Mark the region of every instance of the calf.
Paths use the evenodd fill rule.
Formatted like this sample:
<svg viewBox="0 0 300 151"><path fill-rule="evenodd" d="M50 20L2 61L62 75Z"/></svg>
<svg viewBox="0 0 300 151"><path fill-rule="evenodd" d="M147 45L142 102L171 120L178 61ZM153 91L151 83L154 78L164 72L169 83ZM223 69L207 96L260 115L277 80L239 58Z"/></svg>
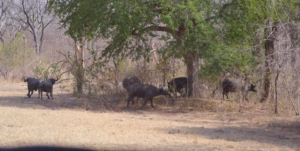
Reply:
<svg viewBox="0 0 300 151"><path fill-rule="evenodd" d="M29 99L32 95L33 93L33 91L37 91L37 90L39 86L40 81L37 79L28 77L24 77L24 82L27 82L28 93L27 95Z"/></svg>
<svg viewBox="0 0 300 151"><path fill-rule="evenodd" d="M243 91L242 92L243 98L242 98L244 101L244 97L247 101L249 101L247 97L249 91L257 92L256 87L256 85L255 84L251 84L247 83L241 86L237 81L226 78L225 77L222 81L223 95L223 101L224 99L224 95L226 95L227 99L229 99L228 97L228 93L231 92Z"/></svg>
<svg viewBox="0 0 300 151"><path fill-rule="evenodd" d="M170 92L170 93L174 93L175 95L176 96L177 96L176 93L179 92L181 96L185 96L187 93L187 81L188 81L187 77L177 77L179 78L175 78L168 82L168 88ZM182 89L185 89L185 93L183 95ZM175 89L175 93L174 91Z"/></svg>
<svg viewBox="0 0 300 151"><path fill-rule="evenodd" d="M128 94L127 107L129 107L129 102L132 101L133 101L134 97L143 98L144 98L144 102L141 108L143 108L146 104L149 99L150 101L152 109L153 107L153 97L161 95L169 95L169 93L167 89L162 87L163 88L158 88L152 85L146 85L137 83L132 85L131 85L128 90Z"/></svg>
<svg viewBox="0 0 300 151"><path fill-rule="evenodd" d="M51 97L53 100L53 96L52 94L53 90L53 86L58 79L56 79L50 78L52 79L47 79L41 82L40 81L38 92L39 93L38 98L41 97L41 101L42 99L42 93L45 92L46 92L46 94L49 100L50 98L48 94L49 92Z"/></svg>

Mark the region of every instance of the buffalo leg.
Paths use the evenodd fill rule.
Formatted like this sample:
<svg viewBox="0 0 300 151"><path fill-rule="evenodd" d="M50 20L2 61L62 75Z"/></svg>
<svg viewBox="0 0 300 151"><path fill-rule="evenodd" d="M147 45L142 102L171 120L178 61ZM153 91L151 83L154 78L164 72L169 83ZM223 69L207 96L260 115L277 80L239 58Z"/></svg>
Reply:
<svg viewBox="0 0 300 151"><path fill-rule="evenodd" d="M127 107L129 107L129 102L130 102L132 98L129 96L127 102Z"/></svg>
<svg viewBox="0 0 300 151"><path fill-rule="evenodd" d="M228 94L228 92L223 92L223 101L224 99L224 94L227 98L228 99L229 99Z"/></svg>
<svg viewBox="0 0 300 151"><path fill-rule="evenodd" d="M243 99L241 100L245 100L244 99L249 102L249 100L247 96L248 96L248 92L245 92L245 94L243 94Z"/></svg>
<svg viewBox="0 0 300 151"><path fill-rule="evenodd" d="M150 99L151 107L154 108L153 103L153 99L154 98Z"/></svg>
<svg viewBox="0 0 300 151"><path fill-rule="evenodd" d="M178 90L181 96L181 97L185 97L186 95L186 94L183 89L180 89Z"/></svg>
<svg viewBox="0 0 300 151"><path fill-rule="evenodd" d="M32 89L30 96L28 97L31 97L33 93L33 91Z"/></svg>
<svg viewBox="0 0 300 151"><path fill-rule="evenodd" d="M29 99L30 97L30 90L28 90L28 94L27 95Z"/></svg>
<svg viewBox="0 0 300 151"><path fill-rule="evenodd" d="M47 95L48 99L50 99L49 94L49 92L46 92L46 97Z"/></svg>
<svg viewBox="0 0 300 151"><path fill-rule="evenodd" d="M169 92L170 92L169 95L170 99L172 97L171 94L175 95L174 91L175 93L175 89L171 86Z"/></svg>
<svg viewBox="0 0 300 151"><path fill-rule="evenodd" d="M53 100L53 96L52 91L51 89L50 94L50 95Z"/></svg>
<svg viewBox="0 0 300 151"><path fill-rule="evenodd" d="M229 99L228 96L228 92L223 91L223 99L224 101L224 96L228 97L226 98Z"/></svg>
<svg viewBox="0 0 300 151"><path fill-rule="evenodd" d="M142 110L146 104L148 100L149 99L145 99L145 100L141 108Z"/></svg>

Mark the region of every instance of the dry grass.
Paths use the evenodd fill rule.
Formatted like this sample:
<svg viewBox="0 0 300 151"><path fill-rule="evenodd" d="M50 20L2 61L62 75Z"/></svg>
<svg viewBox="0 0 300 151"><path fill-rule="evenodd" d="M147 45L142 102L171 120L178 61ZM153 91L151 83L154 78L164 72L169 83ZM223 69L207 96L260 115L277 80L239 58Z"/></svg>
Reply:
<svg viewBox="0 0 300 151"><path fill-rule="evenodd" d="M72 97L66 92L59 90L57 84L54 94L55 100L44 99L43 101L37 99L37 93L34 91L33 98L29 99L25 97L27 92L25 83L18 83L14 84L2 84L0 91L0 147L9 147L35 145L49 145L62 146L85 147L99 150L103 149L112 150L210 150L266 150L279 151L283 150L300 151L300 118L295 116L290 113L278 115L273 115L270 108L264 106L266 104L244 104L242 108L242 112L237 112L238 105L233 102L225 102L221 103L217 100L193 100L179 99L175 101L175 105L168 105L158 98L155 102L155 109L146 108L145 110L139 110L137 105L133 105L130 109L125 108L124 98L112 98L110 104L108 99L104 104L94 99L81 99Z"/></svg>

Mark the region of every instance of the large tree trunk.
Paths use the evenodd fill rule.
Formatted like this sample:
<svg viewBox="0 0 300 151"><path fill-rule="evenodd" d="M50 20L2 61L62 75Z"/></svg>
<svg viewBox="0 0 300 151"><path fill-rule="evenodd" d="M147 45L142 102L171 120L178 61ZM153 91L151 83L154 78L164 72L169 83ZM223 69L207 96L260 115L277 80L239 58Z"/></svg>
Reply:
<svg viewBox="0 0 300 151"><path fill-rule="evenodd" d="M271 30L270 31L271 22L268 20L266 20L266 27L264 33L265 31L265 40L266 38L265 47L265 62L263 82L263 95L261 101L262 102L266 101L269 99L271 86L271 79L272 69L272 65L274 61L274 49L275 33L277 30L277 23L275 23L274 27L273 25Z"/></svg>
<svg viewBox="0 0 300 151"><path fill-rule="evenodd" d="M195 78L198 76L195 76L195 74L198 70L194 67L196 67L195 61L196 62L197 57L196 53L192 52L188 52L188 53L184 55L184 58L186 62L187 68L188 87L188 92L187 96L189 97L193 97L194 93L193 95L194 89L194 84Z"/></svg>
<svg viewBox="0 0 300 151"><path fill-rule="evenodd" d="M75 76L76 80L76 83L77 93L82 94L83 92L84 77L85 73L84 68L84 47L83 49L85 42L80 43L82 44L77 44L76 42L76 58L77 58L76 62L77 68Z"/></svg>

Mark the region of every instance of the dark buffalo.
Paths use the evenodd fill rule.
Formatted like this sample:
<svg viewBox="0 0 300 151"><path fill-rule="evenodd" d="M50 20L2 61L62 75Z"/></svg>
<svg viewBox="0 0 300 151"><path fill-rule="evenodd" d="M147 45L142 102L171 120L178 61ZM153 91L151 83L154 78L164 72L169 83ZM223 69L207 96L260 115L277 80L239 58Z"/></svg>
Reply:
<svg viewBox="0 0 300 151"><path fill-rule="evenodd" d="M249 101L247 97L249 91L257 92L256 87L256 85L254 84L247 83L241 86L236 80L232 80L227 78L224 78L222 81L223 95L223 99L224 101L224 96L225 94L228 100L228 94L229 92L233 92L242 91L243 99L245 98L248 102Z"/></svg>
<svg viewBox="0 0 300 151"><path fill-rule="evenodd" d="M188 81L187 77L177 77L179 78L175 78L168 82L168 88L171 94L172 93L176 95L174 96L178 96L176 94L177 92L180 93L181 96L185 96L187 93L187 81ZM183 92L183 89L185 89L185 92Z"/></svg>
<svg viewBox="0 0 300 151"><path fill-rule="evenodd" d="M33 91L37 91L39 86L40 81L37 79L28 77L24 77L24 82L27 82L28 92L27 96L28 96L29 99L32 95L33 93Z"/></svg>
<svg viewBox="0 0 300 151"><path fill-rule="evenodd" d="M142 84L141 80L136 76L131 76L133 77L128 77L123 79L122 84L124 88L128 92L129 87L134 84L137 83Z"/></svg>
<svg viewBox="0 0 300 151"><path fill-rule="evenodd" d="M52 94L53 90L53 86L58 79L56 79L50 78L52 79L47 79L41 82L40 82L38 91L39 93L38 99L40 96L42 101L42 93L45 92L46 92L46 94L49 100L50 98L48 94L49 92L51 97L53 100L53 96Z"/></svg>
<svg viewBox="0 0 300 151"><path fill-rule="evenodd" d="M134 84L139 83L137 84L142 84L141 80L136 76L131 76L133 77L127 77L123 79L122 83L123 87L127 92L128 94L129 87ZM134 98L132 101L132 104L134 104Z"/></svg>
<svg viewBox="0 0 300 151"><path fill-rule="evenodd" d="M150 101L152 109L153 107L153 97L161 95L169 95L169 91L165 88L158 88L152 85L146 85L137 83L132 85L131 85L128 90L128 94L127 107L129 107L129 102L132 101L133 101L134 97L143 98L144 98L144 102L141 108L143 108L146 104L149 99Z"/></svg>

